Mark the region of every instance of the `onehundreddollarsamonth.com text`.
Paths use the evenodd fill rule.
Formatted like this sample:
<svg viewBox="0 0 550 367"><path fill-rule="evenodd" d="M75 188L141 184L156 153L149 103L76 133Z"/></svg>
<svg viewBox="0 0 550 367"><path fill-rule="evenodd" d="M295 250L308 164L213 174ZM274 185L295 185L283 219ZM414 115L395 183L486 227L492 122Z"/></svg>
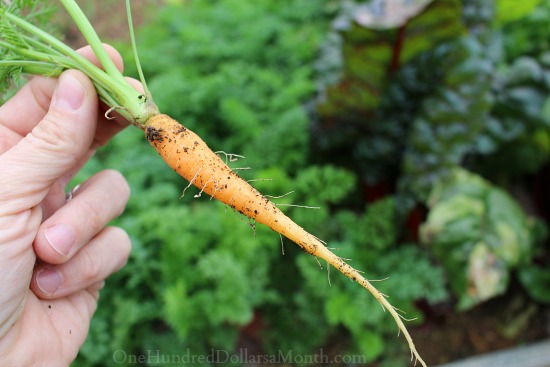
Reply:
<svg viewBox="0 0 550 367"><path fill-rule="evenodd" d="M115 363L134 364L142 364L146 363L167 365L174 364L223 364L227 363L248 364L309 364L316 365L325 364L346 363L359 364L368 362L366 356L362 355L327 355L322 349L318 350L316 354L301 354L295 353L291 350L287 351L279 351L273 354L263 354L249 353L245 347L236 351L231 351L211 349L209 354L194 354L191 350L187 349L181 353L164 353L160 350L147 350L140 354L132 354L122 350L116 350L113 354L112 358Z"/></svg>

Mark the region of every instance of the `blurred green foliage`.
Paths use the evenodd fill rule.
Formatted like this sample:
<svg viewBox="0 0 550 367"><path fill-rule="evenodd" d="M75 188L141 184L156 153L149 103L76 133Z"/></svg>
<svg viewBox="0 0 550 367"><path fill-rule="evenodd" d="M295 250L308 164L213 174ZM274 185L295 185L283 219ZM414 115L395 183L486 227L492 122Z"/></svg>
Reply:
<svg viewBox="0 0 550 367"><path fill-rule="evenodd" d="M541 239L536 237L535 222L530 220L510 195L474 174L461 169L455 169L448 179L439 181L433 188L428 202L430 210L427 220L421 228L422 241L433 247L433 251L453 276L450 280L451 287L459 296L458 308L465 309L504 293L509 283L510 271L529 264L533 254L534 245Z"/></svg>
<svg viewBox="0 0 550 367"><path fill-rule="evenodd" d="M476 250L468 236L484 237L470 227L489 220L494 224L500 220L488 218L487 209L510 212L505 226L526 233L526 222L532 220L514 201L501 194L499 186L519 186L528 191L533 189L524 183L547 166L550 155L549 99L548 44L550 28L540 15L550 11L549 1L518 2L503 0L498 2L462 1L431 1L420 13L390 29L379 30L375 23L365 22L365 7L361 1L338 20L339 44L342 50L341 78L331 82L318 109L319 116L314 125L314 150L321 161L332 155L341 158L340 164L358 172L366 190L373 187L388 187L398 200L399 216L403 222L410 212L419 206L428 208L427 228L437 221L441 211L449 214L449 222L440 223L435 238L425 238L448 272L449 282L464 308L480 301L468 294L468 256L486 260L492 258L490 252ZM472 186L471 175L455 175L459 168L465 168L491 180L483 195L467 199L459 195L432 207L429 201L434 189L445 182L452 182L458 193ZM536 251L539 242L528 236L519 236L515 245L523 248L523 265L530 263L534 270L527 272L522 266L520 278L533 284L540 278L541 284L529 288L541 290L548 277L534 265L542 251ZM484 234L494 239L493 250L504 251L509 247L505 237L492 235L489 231ZM353 68L351 64L359 59L380 71L371 79L372 67ZM394 16L373 6L387 3L373 3L371 12L381 18ZM515 262L502 267L502 279L507 279ZM487 293L486 299L506 290L507 281L501 281L499 292ZM532 199L537 207L540 197L531 197L524 204L528 207ZM431 28L417 27L430 23ZM499 198L493 202L486 198Z"/></svg>
<svg viewBox="0 0 550 367"><path fill-rule="evenodd" d="M215 150L246 156L230 164L264 193L270 195L294 219L372 279L381 279L376 285L417 324L425 317L415 305L421 299L428 305L449 300L448 288L464 299L468 259L479 259L482 266L494 255L507 263L499 270L505 279L510 269L521 264L519 278L532 292L533 299L547 300L548 275L531 260L542 252L528 234L530 219L501 186L540 169L548 162L550 151L549 57L546 51L550 30L535 13L550 11L547 1L522 7L523 16L509 16L483 0L435 0L396 28L378 29L356 21L357 11L369 11L363 2L331 0L266 0L250 2L238 0L200 0L196 1L171 1L157 10L155 21L138 30L139 51L150 88L159 108L198 133ZM158 158L138 130L126 130L100 151L75 180L80 181L103 168L116 168L128 178L133 194L125 214L114 223L128 230L134 245L128 265L107 281L89 336L75 366L130 366L130 361L114 360L123 354L137 356L158 350L164 355L208 355L212 349L230 352L243 343L243 335L260 344L262 352L311 354L338 341L339 353L359 353L370 361L377 359L393 367L409 363L405 342L395 338L395 325L370 294L285 240L206 197L196 199L191 188L182 196L186 184ZM424 229L424 244L419 245L413 229L403 226L411 208L432 205ZM513 227L518 237L512 247L520 251L510 257L502 239ZM369 187L389 187L372 201ZM492 223L493 227L479 228L480 216ZM127 44L119 46L125 56L131 55ZM135 75L130 59L126 61L128 73ZM442 191L454 193L430 201ZM509 0L500 0L500 7L514 5ZM524 42L533 35L538 41L533 44ZM162 365L153 358L145 365ZM488 245L476 250L480 241Z"/></svg>
<svg viewBox="0 0 550 367"><path fill-rule="evenodd" d="M316 261L284 240L282 257L280 237L269 230L254 225L224 206L204 198L195 200L191 189L180 199L186 184L161 162L138 131L125 131L97 154L77 180L105 167L116 167L129 179L133 194L125 214L116 222L131 234L134 246L129 264L109 281L103 293L90 335L78 359L78 366L121 365L117 351L137 355L160 349L164 355L180 354L186 350L195 355L207 355L211 349L230 351L237 345L242 328L255 320L255 314L260 313L265 326L261 333L265 350L311 354L341 332L341 325L353 336L348 351L361 351L371 360L383 353L386 335L395 336L395 326L371 296L333 271L329 280ZM442 271L429 267L429 256L408 245L394 253L392 248L397 244L392 199L364 213L336 210L336 206L343 201L355 200L357 179L353 173L330 163L313 162L309 150L310 112L306 104L315 97L316 87L314 66L334 13L334 1L312 2L307 0L247 2L228 0L172 4L160 10L155 22L139 30L140 54L150 88L160 108L199 133L214 149L247 156L230 164L235 167L253 169L239 171L265 193L282 197L274 200L304 227L341 248L342 255L356 258L358 268L372 267L372 276L384 279L392 267L399 266L404 270L386 290L414 316L413 299L427 296L435 289L434 301L445 297ZM367 237L380 254L393 254L380 264L376 256L365 258ZM408 270L400 258L406 254L417 257L422 265ZM412 271L423 273L414 287L404 287ZM383 209L386 215L379 218L375 208ZM311 206L319 209L299 208L285 205ZM363 225L367 228L351 231L346 229ZM127 62L129 73L134 74L131 63ZM122 44L122 52L129 55L129 50Z"/></svg>

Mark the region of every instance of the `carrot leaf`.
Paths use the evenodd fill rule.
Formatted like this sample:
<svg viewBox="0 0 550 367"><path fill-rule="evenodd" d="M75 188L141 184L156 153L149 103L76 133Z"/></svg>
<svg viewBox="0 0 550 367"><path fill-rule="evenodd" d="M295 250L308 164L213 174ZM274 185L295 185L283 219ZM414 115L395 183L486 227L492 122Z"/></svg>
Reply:
<svg viewBox="0 0 550 367"><path fill-rule="evenodd" d="M93 27L74 0L59 0L63 5L90 45L101 64L102 68L97 67L77 52L56 37L44 30L39 24L52 11L46 10L51 8L48 1L9 0L0 0L0 95L4 97L12 84L17 81L22 73L55 77L65 70L70 69L76 69L85 73L92 81L101 100L118 112L135 125L139 127L151 117L159 113L151 98L146 98L129 84L110 58Z"/></svg>

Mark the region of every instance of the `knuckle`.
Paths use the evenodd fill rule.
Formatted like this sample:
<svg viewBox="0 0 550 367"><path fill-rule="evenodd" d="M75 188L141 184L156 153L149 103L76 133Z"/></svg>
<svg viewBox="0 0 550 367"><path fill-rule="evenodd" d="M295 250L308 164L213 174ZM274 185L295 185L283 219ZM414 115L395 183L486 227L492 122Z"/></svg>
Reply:
<svg viewBox="0 0 550 367"><path fill-rule="evenodd" d="M51 90L51 84L49 80L36 78L27 84L31 91L31 95L34 99L36 105L40 110L41 115L45 115L49 109L52 97ZM43 82L47 81L47 83Z"/></svg>
<svg viewBox="0 0 550 367"><path fill-rule="evenodd" d="M79 277L87 284L91 284L97 282L98 278L101 273L102 265L98 258L97 254L95 252L85 249L81 252L80 256L79 273L80 273Z"/></svg>
<svg viewBox="0 0 550 367"><path fill-rule="evenodd" d="M84 273L88 280L93 281L104 279L113 273L121 269L127 262L131 249L131 243L128 234L122 229L118 227L107 227L95 239L96 243L97 255L93 259L89 253L84 260L83 267L88 268L88 271ZM105 261L98 261L100 257Z"/></svg>
<svg viewBox="0 0 550 367"><path fill-rule="evenodd" d="M93 284L103 280L111 274L117 271L125 265L128 259L131 248L130 238L124 230L118 227L107 227L93 240L94 244L91 243L80 251L78 268L80 281L86 284Z"/></svg>
<svg viewBox="0 0 550 367"><path fill-rule="evenodd" d="M101 203L95 201L83 195L79 200L79 204L82 217L80 218L86 218L86 225L91 233L96 233L103 227L105 220L103 219L104 215L100 207Z"/></svg>
<svg viewBox="0 0 550 367"><path fill-rule="evenodd" d="M0 155L4 153L10 149L13 145L13 137L8 136L8 134L4 132L0 133Z"/></svg>
<svg viewBox="0 0 550 367"><path fill-rule="evenodd" d="M110 169L106 170L106 174L108 174L110 178L112 184L116 187L119 192L119 195L123 195L127 199L130 195L130 187L127 181L123 175L118 171Z"/></svg>
<svg viewBox="0 0 550 367"><path fill-rule="evenodd" d="M74 144L73 141L75 141L74 136L68 136L70 132L63 128L62 124L59 122L66 118L53 112L44 117L43 121L37 125L35 127L25 138L32 145L41 151L45 151L53 155L58 159L63 160L69 160L70 164L74 163L79 152L78 144Z"/></svg>
<svg viewBox="0 0 550 367"><path fill-rule="evenodd" d="M109 189L105 193L115 200L111 202L115 205L115 216L121 215L129 199L131 190L129 185L124 176L118 171L109 169L101 172L100 175L102 175L102 180L104 180L104 185L108 185Z"/></svg>
<svg viewBox="0 0 550 367"><path fill-rule="evenodd" d="M129 256L131 252L131 241L129 236L126 231L118 227L109 227L105 230L108 230L111 237L111 241L112 247L116 247L118 255L114 270L116 271L123 267L127 263Z"/></svg>

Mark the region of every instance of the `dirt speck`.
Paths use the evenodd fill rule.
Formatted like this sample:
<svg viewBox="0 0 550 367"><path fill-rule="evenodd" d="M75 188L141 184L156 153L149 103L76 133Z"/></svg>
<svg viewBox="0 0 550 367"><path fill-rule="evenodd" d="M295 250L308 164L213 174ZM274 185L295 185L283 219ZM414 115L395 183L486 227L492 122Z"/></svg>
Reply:
<svg viewBox="0 0 550 367"><path fill-rule="evenodd" d="M163 141L162 130L161 130L148 126L145 131L146 137L149 142L159 142L159 143Z"/></svg>

